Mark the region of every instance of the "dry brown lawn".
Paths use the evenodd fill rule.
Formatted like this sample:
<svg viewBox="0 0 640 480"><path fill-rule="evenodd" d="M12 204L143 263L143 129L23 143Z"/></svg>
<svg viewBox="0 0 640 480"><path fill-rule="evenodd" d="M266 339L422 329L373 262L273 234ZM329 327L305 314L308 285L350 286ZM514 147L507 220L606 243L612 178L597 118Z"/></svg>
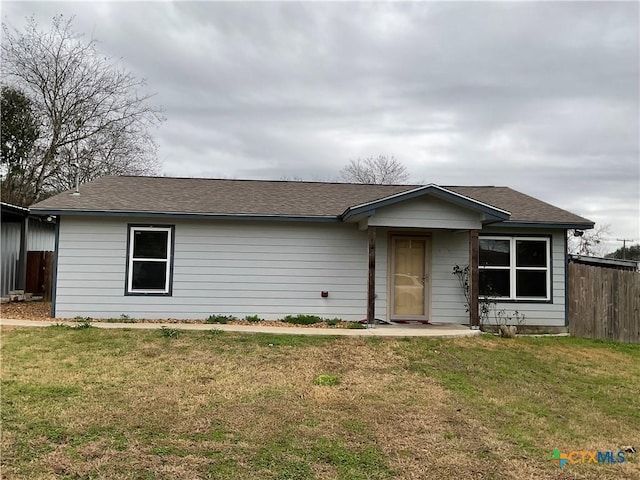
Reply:
<svg viewBox="0 0 640 480"><path fill-rule="evenodd" d="M640 348L565 338L507 340L488 337L456 340L327 338L194 332L138 331L53 327L2 330L2 478L136 479L141 478L192 479L313 479L640 479L638 456L628 455L624 464L554 465L549 459L554 447L563 450L618 450L622 444L640 446L640 416L637 400L640 389ZM323 372L338 376L338 385L314 386L314 378Z"/></svg>

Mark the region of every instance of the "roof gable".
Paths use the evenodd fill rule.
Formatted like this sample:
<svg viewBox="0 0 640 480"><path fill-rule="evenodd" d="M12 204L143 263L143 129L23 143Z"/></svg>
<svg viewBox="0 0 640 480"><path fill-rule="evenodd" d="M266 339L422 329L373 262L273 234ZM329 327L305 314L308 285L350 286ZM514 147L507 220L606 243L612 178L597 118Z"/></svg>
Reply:
<svg viewBox="0 0 640 480"><path fill-rule="evenodd" d="M393 194L381 199L350 207L341 215L344 220L354 216L370 213L380 208L427 195L430 195L469 209L481 212L496 219L505 220L510 218L510 212L488 204L467 196L433 184L429 184L406 191Z"/></svg>

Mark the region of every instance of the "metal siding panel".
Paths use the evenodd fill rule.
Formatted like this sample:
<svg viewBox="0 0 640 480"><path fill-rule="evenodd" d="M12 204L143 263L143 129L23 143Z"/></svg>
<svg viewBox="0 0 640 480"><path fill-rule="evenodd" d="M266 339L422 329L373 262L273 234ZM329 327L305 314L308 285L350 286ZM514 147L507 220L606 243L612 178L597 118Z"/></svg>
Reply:
<svg viewBox="0 0 640 480"><path fill-rule="evenodd" d="M27 237L27 251L54 251L55 245L55 224L44 222L30 217L29 225L29 229Z"/></svg>
<svg viewBox="0 0 640 480"><path fill-rule="evenodd" d="M21 228L20 223L7 222L2 224L0 231L1 271L0 278L0 292L2 296L7 295L9 291L14 289L16 280L17 270L17 263L19 255L20 245L20 236Z"/></svg>

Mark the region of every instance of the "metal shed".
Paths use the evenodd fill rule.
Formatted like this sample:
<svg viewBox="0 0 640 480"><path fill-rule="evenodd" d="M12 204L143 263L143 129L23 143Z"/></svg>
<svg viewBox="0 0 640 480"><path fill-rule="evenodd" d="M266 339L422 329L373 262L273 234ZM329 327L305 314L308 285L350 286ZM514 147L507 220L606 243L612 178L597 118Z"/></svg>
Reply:
<svg viewBox="0 0 640 480"><path fill-rule="evenodd" d="M28 208L18 206L2 202L1 207L0 250L0 295L5 296L10 290L24 289L26 282L27 260L27 252L34 251L53 251L55 247L55 222L47 220L47 216L33 215Z"/></svg>

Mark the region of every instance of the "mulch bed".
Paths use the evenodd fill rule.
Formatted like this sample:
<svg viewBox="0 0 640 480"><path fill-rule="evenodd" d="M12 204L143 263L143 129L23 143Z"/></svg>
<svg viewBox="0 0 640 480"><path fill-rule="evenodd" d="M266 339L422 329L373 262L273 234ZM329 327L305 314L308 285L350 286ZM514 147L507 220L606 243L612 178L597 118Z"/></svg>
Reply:
<svg viewBox="0 0 640 480"><path fill-rule="evenodd" d="M51 302L32 301L30 302L15 302L5 303L0 306L0 317L7 318L24 320L43 321L51 320L50 314L51 310ZM353 322L340 322L335 325L329 326L326 322L322 322L308 325L299 325L286 322L265 320L258 322L251 322L244 320L233 320L226 323L229 325L242 325L249 326L258 325L262 326L283 327L322 328L353 328ZM163 319L123 319L117 318L105 320L105 319L91 319L90 322L104 322L145 323L200 324L207 323L203 320ZM68 320L72 321L80 319L59 319L58 320ZM210 325L217 325L215 322Z"/></svg>
<svg viewBox="0 0 640 480"><path fill-rule="evenodd" d="M3 318L8 318L24 320L51 320L50 314L51 312L51 302L36 301L24 302L16 302L4 303L0 305L0 316Z"/></svg>

